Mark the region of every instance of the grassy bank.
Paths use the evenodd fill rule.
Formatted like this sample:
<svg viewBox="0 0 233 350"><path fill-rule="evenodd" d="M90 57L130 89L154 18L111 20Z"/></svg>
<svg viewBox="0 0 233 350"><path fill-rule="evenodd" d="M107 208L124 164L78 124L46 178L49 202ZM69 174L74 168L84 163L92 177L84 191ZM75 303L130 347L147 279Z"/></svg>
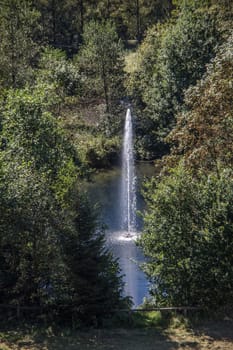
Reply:
<svg viewBox="0 0 233 350"><path fill-rule="evenodd" d="M209 349L214 350L229 350L233 349L233 320L228 318L216 321L206 321L198 322L198 325L192 325L186 320L174 317L168 323L168 318L164 319L158 314L153 313L143 316L137 316L133 323L125 327L81 330L59 329L56 327L22 326L2 326L0 332L0 350L16 349L27 350L74 350L78 349L83 350L89 349L104 350L150 350L154 349L159 350L171 350L180 349L205 350Z"/></svg>

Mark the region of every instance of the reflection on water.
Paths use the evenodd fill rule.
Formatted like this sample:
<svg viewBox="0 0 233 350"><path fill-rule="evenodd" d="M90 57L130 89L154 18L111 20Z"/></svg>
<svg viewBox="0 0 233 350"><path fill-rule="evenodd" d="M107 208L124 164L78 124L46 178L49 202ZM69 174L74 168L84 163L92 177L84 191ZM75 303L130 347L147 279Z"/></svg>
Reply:
<svg viewBox="0 0 233 350"><path fill-rule="evenodd" d="M143 299L147 294L148 289L146 277L139 267L139 264L143 262L144 258L138 247L136 246L135 242L139 234L137 233L130 237L128 236L128 232L124 231L113 231L115 232L108 231L108 240L109 246L112 250L115 256L119 257L119 261L122 271L124 275L125 289L125 295L131 296L133 301L136 306L142 303Z"/></svg>
<svg viewBox="0 0 233 350"><path fill-rule="evenodd" d="M119 208L120 202L119 194L120 190L121 173L119 167L104 173L100 173L95 176L92 183L88 184L87 188L90 198L93 203L99 203L101 208L102 218L107 227L106 237L108 246L119 260L120 265L125 283L125 294L131 296L136 306L142 303L143 299L148 294L148 283L144 274L140 269L138 265L144 261L143 255L139 248L136 246L135 241L139 233L135 233L131 237L127 237L127 232L121 231L120 225L121 221ZM137 198L138 210L142 210L143 206L143 200L141 194L140 195L141 186L144 176L150 177L154 172L154 167L148 164L142 164L136 168L138 181ZM137 222L137 228L141 230L141 223L138 217Z"/></svg>

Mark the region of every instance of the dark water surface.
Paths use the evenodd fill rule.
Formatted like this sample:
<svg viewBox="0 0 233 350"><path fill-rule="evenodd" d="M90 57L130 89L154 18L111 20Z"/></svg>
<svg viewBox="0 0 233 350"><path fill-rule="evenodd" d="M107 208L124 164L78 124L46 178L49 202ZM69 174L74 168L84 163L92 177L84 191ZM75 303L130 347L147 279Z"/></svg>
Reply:
<svg viewBox="0 0 233 350"><path fill-rule="evenodd" d="M92 182L87 184L87 191L92 202L100 204L103 222L107 225L106 237L108 246L112 251L115 257L119 258L120 267L124 276L125 286L125 294L131 296L136 307L143 302L143 298L148 294L148 282L144 273L139 269L138 265L144 261L144 257L142 253L135 243L135 240L142 228L142 223L139 217L137 219L137 232L130 238L126 238L126 232L122 231L120 226L121 222L120 193L121 177L121 168L115 168L104 172L102 172L94 176ZM143 210L144 204L141 193L143 181L155 174L154 168L151 164L145 163L136 165L137 185L137 210Z"/></svg>

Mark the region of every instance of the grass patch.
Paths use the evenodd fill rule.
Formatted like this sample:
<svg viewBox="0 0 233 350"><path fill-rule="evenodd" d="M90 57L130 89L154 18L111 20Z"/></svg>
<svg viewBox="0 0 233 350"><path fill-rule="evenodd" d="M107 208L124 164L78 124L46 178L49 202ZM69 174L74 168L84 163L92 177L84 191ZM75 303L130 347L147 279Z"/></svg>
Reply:
<svg viewBox="0 0 233 350"><path fill-rule="evenodd" d="M18 325L15 324L0 326L0 350L97 350L184 350L211 350L217 350L221 349L228 350L233 350L233 335L232 333L233 321L213 320L203 321L199 320L199 324L190 328L189 324L185 318L181 316L162 314L159 312L137 312L129 314L125 313L121 315L121 322L117 324L115 319L112 323L112 327L106 325L101 329L78 329L64 328L55 326L43 326L39 324L28 325L24 324Z"/></svg>
<svg viewBox="0 0 233 350"><path fill-rule="evenodd" d="M133 318L133 323L134 327L141 328L156 328L161 329L168 326L169 322L170 322L169 318L161 314L161 312L157 311L154 311L150 312L138 312L134 313Z"/></svg>
<svg viewBox="0 0 233 350"><path fill-rule="evenodd" d="M143 312L137 311L139 312L134 312L128 311L130 312L125 312L119 313L112 319L109 325L110 328L113 327L123 327L127 329L153 329L160 330L160 331L168 327L169 327L171 320L169 315L162 315L161 312L157 311Z"/></svg>
<svg viewBox="0 0 233 350"><path fill-rule="evenodd" d="M125 72L131 74L137 71L138 71L139 67L139 61L138 54L137 52L129 51L125 56Z"/></svg>

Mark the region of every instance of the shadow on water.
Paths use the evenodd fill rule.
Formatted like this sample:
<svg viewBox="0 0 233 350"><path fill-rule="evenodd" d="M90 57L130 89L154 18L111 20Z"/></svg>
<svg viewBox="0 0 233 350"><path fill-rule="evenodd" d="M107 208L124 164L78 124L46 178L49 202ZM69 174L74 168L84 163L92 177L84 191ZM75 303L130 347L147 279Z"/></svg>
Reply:
<svg viewBox="0 0 233 350"><path fill-rule="evenodd" d="M135 237L126 238L127 233L121 230L120 195L119 197L121 182L121 172L120 168L115 168L104 173L100 173L95 176L92 183L88 183L87 190L90 198L93 203L99 203L101 210L103 222L107 225L106 237L108 246L113 253L115 257L119 258L120 267L124 276L125 288L125 294L131 296L135 306L137 306L142 303L143 299L148 293L148 282L145 275L140 269L138 265L144 261L144 257L142 253L135 243ZM141 186L144 176L150 177L154 172L154 167L150 164L141 164L136 167L137 179L137 209L142 210L144 206L143 199L141 195ZM142 225L140 218L137 218L137 231L141 231ZM136 234L138 237L139 233Z"/></svg>

